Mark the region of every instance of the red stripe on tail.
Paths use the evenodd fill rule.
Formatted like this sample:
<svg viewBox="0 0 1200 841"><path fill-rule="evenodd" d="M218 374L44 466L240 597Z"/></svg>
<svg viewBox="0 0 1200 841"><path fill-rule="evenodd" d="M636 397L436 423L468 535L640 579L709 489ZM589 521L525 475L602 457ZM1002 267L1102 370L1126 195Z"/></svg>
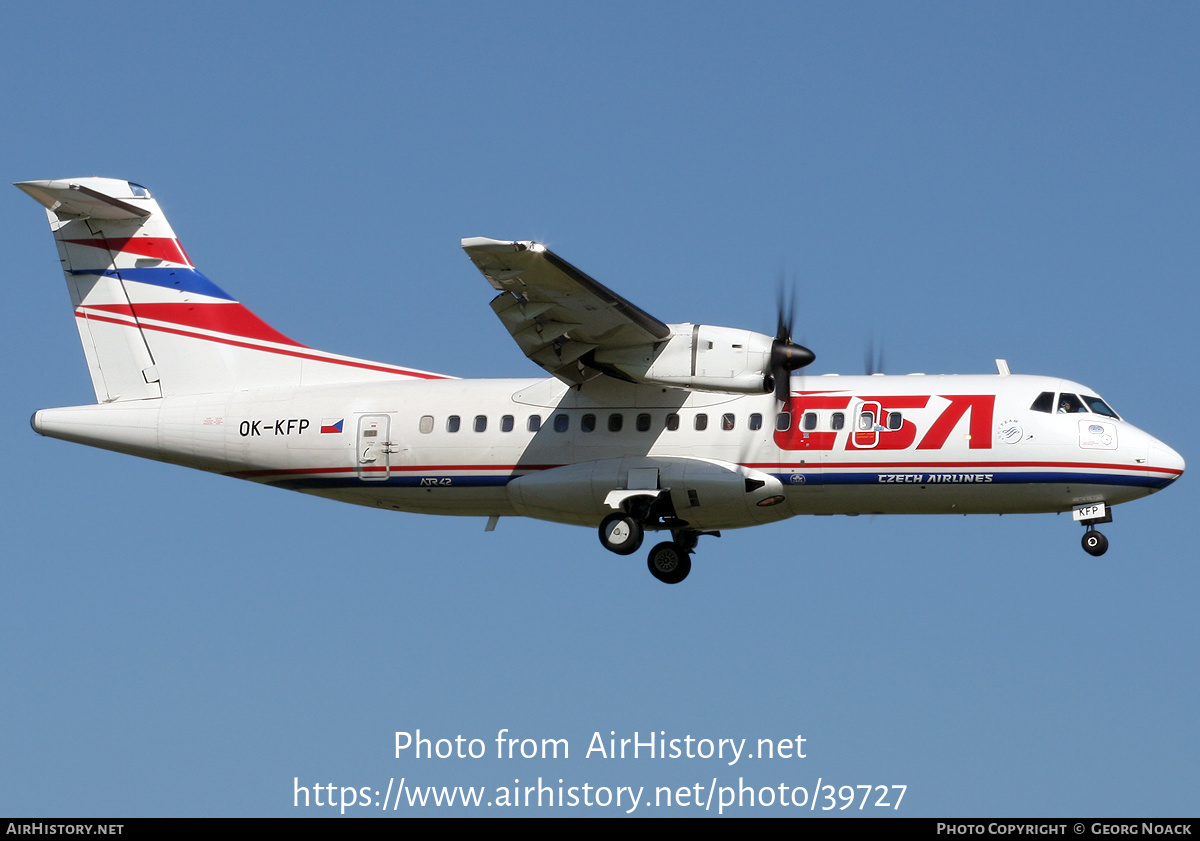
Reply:
<svg viewBox="0 0 1200 841"><path fill-rule="evenodd" d="M192 265L182 247L176 239L156 237L133 237L135 238L81 239L63 240L68 243L98 248L120 253L126 253L188 265Z"/></svg>
<svg viewBox="0 0 1200 841"><path fill-rule="evenodd" d="M300 347L306 347L277 331L240 303L230 302L226 303L136 303L131 306L122 304L108 305L90 305L87 309L132 315L140 319L149 319L179 326L218 332L250 339Z"/></svg>

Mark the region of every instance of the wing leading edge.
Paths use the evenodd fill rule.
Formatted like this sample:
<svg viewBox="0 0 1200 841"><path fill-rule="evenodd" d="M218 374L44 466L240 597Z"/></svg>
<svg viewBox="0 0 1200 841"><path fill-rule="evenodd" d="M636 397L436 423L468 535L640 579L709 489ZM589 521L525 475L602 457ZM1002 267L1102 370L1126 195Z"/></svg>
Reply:
<svg viewBox="0 0 1200 841"><path fill-rule="evenodd" d="M596 352L658 344L671 338L671 328L537 243L526 241L505 241L476 237L462 239L462 248L499 294L490 305L526 356L566 383L578 384L611 370L595 361Z"/></svg>

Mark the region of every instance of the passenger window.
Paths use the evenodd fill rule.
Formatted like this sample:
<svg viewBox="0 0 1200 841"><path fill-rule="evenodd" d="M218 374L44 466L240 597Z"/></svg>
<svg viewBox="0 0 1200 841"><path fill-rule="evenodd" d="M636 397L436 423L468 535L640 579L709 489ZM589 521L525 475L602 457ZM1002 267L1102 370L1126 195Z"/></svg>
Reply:
<svg viewBox="0 0 1200 841"><path fill-rule="evenodd" d="M580 426L581 432L588 433L595 431L596 421L596 416L593 414L585 414L582 416Z"/></svg>
<svg viewBox="0 0 1200 841"><path fill-rule="evenodd" d="M831 428L836 431L844 428L845 419L844 417L844 413L840 412L834 412L831 417Z"/></svg>
<svg viewBox="0 0 1200 841"><path fill-rule="evenodd" d="M487 425L487 417L483 415L475 416L474 423L474 431L478 433L486 431Z"/></svg>
<svg viewBox="0 0 1200 841"><path fill-rule="evenodd" d="M623 414L619 413L612 413L608 419L608 430L611 432L620 432L623 427Z"/></svg>
<svg viewBox="0 0 1200 841"><path fill-rule="evenodd" d="M555 416L554 421L554 431L560 433L566 432L569 428L569 415L561 413Z"/></svg>
<svg viewBox="0 0 1200 841"><path fill-rule="evenodd" d="M674 431L678 430L680 423L680 419L678 413L669 413L666 417L665 426L668 431Z"/></svg>
<svg viewBox="0 0 1200 841"><path fill-rule="evenodd" d="M1053 413L1054 405L1054 392L1042 392L1035 400L1031 406L1031 411L1049 413Z"/></svg>
<svg viewBox="0 0 1200 841"><path fill-rule="evenodd" d="M431 433L434 425L434 417L427 415L420 418L419 427L419 431L426 434Z"/></svg>
<svg viewBox="0 0 1200 841"><path fill-rule="evenodd" d="M695 430L700 431L706 430L708 422L708 418L706 413L700 413L695 416L694 425Z"/></svg>
<svg viewBox="0 0 1200 841"><path fill-rule="evenodd" d="M762 415L759 413L752 413L749 418L748 426L750 430L760 430L762 427Z"/></svg>
<svg viewBox="0 0 1200 841"><path fill-rule="evenodd" d="M735 427L735 415L731 413L722 414L721 425L722 430L727 431L732 431Z"/></svg>
<svg viewBox="0 0 1200 841"><path fill-rule="evenodd" d="M542 420L540 415L532 415L528 417L527 426L527 431L535 433L539 431L541 426Z"/></svg>
<svg viewBox="0 0 1200 841"><path fill-rule="evenodd" d="M808 412L803 415L802 423L804 431L814 431L817 427L818 415L813 412Z"/></svg>
<svg viewBox="0 0 1200 841"><path fill-rule="evenodd" d="M501 432L511 432L514 428L514 416L510 415L504 415L501 420Z"/></svg>
<svg viewBox="0 0 1200 841"><path fill-rule="evenodd" d="M648 413L641 413L637 416L636 425L637 432L645 432L650 430L652 421L651 415Z"/></svg>
<svg viewBox="0 0 1200 841"><path fill-rule="evenodd" d="M889 412L887 419L887 428L892 431L899 430L902 426L902 416L900 412Z"/></svg>
<svg viewBox="0 0 1200 841"><path fill-rule="evenodd" d="M776 419L776 431L787 431L791 425L791 412L780 412Z"/></svg>
<svg viewBox="0 0 1200 841"><path fill-rule="evenodd" d="M858 424L858 429L862 431L873 431L875 424L875 416L873 411L865 411L860 414Z"/></svg>
<svg viewBox="0 0 1200 841"><path fill-rule="evenodd" d="M459 431L461 422L460 416L452 415L447 418L446 430L451 433L455 433Z"/></svg>

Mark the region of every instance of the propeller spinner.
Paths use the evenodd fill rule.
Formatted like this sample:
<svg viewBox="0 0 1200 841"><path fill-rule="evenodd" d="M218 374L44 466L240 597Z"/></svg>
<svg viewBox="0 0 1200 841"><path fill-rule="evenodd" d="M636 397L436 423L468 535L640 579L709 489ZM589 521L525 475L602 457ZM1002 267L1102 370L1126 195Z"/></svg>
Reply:
<svg viewBox="0 0 1200 841"><path fill-rule="evenodd" d="M776 398L786 404L790 404L790 376L792 371L805 367L815 360L815 354L807 348L792 342L791 337L796 303L795 288L791 292L790 301L785 302L782 280L777 291L777 330L772 346L770 361L770 371Z"/></svg>

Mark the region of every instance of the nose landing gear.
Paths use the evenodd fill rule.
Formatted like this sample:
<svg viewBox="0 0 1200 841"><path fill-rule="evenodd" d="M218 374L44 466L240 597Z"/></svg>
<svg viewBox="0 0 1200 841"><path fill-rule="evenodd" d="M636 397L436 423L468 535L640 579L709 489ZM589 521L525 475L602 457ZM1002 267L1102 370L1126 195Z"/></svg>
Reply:
<svg viewBox="0 0 1200 841"><path fill-rule="evenodd" d="M1084 550L1089 554L1096 557L1103 555L1108 550L1108 540L1103 534L1096 530L1096 524L1112 523L1111 507L1103 503L1078 506L1073 510L1073 515L1076 520L1085 526L1086 530L1081 542Z"/></svg>

